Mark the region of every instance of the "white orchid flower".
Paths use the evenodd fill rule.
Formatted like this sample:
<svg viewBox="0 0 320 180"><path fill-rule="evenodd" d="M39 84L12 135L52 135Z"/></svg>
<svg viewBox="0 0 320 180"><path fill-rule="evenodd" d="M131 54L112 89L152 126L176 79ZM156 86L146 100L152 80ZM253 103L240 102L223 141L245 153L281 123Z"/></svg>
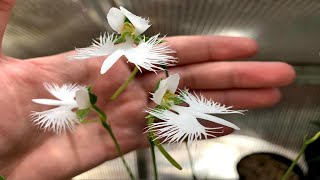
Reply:
<svg viewBox="0 0 320 180"><path fill-rule="evenodd" d="M153 93L151 93L152 95L151 101L152 99L156 104L161 105L162 100L165 94L169 91L169 93L174 94L176 91L177 90L180 78L181 77L177 74L172 74L174 75L171 75L165 79L161 80L159 84L158 89Z"/></svg>
<svg viewBox="0 0 320 180"><path fill-rule="evenodd" d="M167 46L163 44L158 44L163 40L158 38L159 34L152 37L146 42L142 42L136 47L132 46L133 43L131 39L127 39L123 46L119 49L109 56L107 58L104 62L101 68L101 75L108 71L111 66L122 56L126 57L128 61L136 65L136 66L141 72L141 67L147 70L156 72L158 70L165 70L160 65L170 66L174 65L171 63L176 63L176 58L167 54L176 52Z"/></svg>
<svg viewBox="0 0 320 180"><path fill-rule="evenodd" d="M74 84L65 84L60 87L56 84L49 84L45 83L44 86L57 100L53 99L33 99L32 101L36 103L46 105L53 106L57 106L55 108L40 112L32 112L31 116L33 121L35 125L37 125L42 129L47 130L51 130L57 133L61 133L66 131L75 129L76 125L80 123L79 119L78 119L74 110L76 109L80 110L89 108L91 106L90 101L89 95L87 89L83 86L78 85Z"/></svg>
<svg viewBox="0 0 320 180"><path fill-rule="evenodd" d="M69 58L72 59L84 59L88 58L104 56L109 55L103 63L101 70L101 75L105 73L119 60L121 56L125 56L129 62L134 63L141 72L141 68L151 71L164 70L161 65L167 66L171 66L177 62L175 57L168 55L175 52L166 45L161 43L162 39L158 39L159 34L155 35L145 42L140 42L140 44L136 46L131 38L127 38L125 42L115 45L112 35L105 35L105 34L100 37L100 43L95 41L91 47L79 49L77 54Z"/></svg>
<svg viewBox="0 0 320 180"><path fill-rule="evenodd" d="M215 134L223 133L223 126L219 127L209 128L204 126L200 124L196 117L186 111L181 111L178 113L173 112L169 110L157 109L147 110L149 114L154 116L162 120L161 122L156 122L150 125L147 131L149 132L151 131L155 133L156 137L155 139L164 139L161 143L182 143L186 138L189 146L193 141L201 139L203 136L206 140L209 137L216 137Z"/></svg>
<svg viewBox="0 0 320 180"><path fill-rule="evenodd" d="M153 131L157 135L157 139L164 138L164 142L183 142L186 138L189 143L195 140L210 137L215 137L214 134L223 132L223 126L232 128L236 130L240 130L240 128L233 124L221 118L211 115L214 114L243 114L244 110L231 110L232 106L228 107L219 103L206 99L203 95L198 96L189 92L188 90L179 91L179 95L177 98L189 105L187 106L183 106L171 104L168 109L150 109L145 112L163 121L159 122L156 122L149 126L147 131ZM151 99L159 105L163 105L162 101L166 101L165 92L174 94L179 83L179 74L174 74L165 79L160 82L158 90L154 93L152 93L153 97ZM202 120L210 121L222 126L211 128L203 126L198 122Z"/></svg>
<svg viewBox="0 0 320 180"><path fill-rule="evenodd" d="M119 8L121 9L115 8L114 7L110 9L107 15L107 19L109 24L112 29L120 34L122 33L120 32L124 29L125 23L125 18L127 18L135 28L135 35L138 36L146 31L151 25L149 24L149 20L142 18L133 14L126 9L122 7Z"/></svg>

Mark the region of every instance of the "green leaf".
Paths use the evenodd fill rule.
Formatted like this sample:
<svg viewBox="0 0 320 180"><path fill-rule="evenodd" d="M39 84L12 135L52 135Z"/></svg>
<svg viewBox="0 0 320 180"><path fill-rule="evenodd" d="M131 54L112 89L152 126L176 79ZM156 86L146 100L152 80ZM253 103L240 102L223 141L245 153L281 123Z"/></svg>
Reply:
<svg viewBox="0 0 320 180"><path fill-rule="evenodd" d="M77 116L80 120L81 121L87 116L90 111L90 108L87 109L77 110L76 113Z"/></svg>
<svg viewBox="0 0 320 180"><path fill-rule="evenodd" d="M91 105L92 105L96 104L97 100L97 96L95 94L91 93L89 93L89 96Z"/></svg>
<svg viewBox="0 0 320 180"><path fill-rule="evenodd" d="M182 170L182 168L180 164L165 150L159 141L160 140L155 139L155 136L153 132L149 132L149 137L150 139L154 139L153 142L157 147L159 150L168 161L175 167L180 170ZM149 118L147 124L148 126L152 124L154 122L154 118Z"/></svg>
<svg viewBox="0 0 320 180"><path fill-rule="evenodd" d="M97 101L97 97L94 93L93 95L92 88L92 86L88 86L87 89L89 93L89 96L91 105L95 105Z"/></svg>
<svg viewBox="0 0 320 180"><path fill-rule="evenodd" d="M5 180L7 179L3 176L0 176L0 180Z"/></svg>
<svg viewBox="0 0 320 180"><path fill-rule="evenodd" d="M160 79L157 83L155 87L155 90L153 91L157 91L159 87L160 83L162 80L162 78L160 78Z"/></svg>
<svg viewBox="0 0 320 180"><path fill-rule="evenodd" d="M170 163L175 167L180 170L182 170L182 168L180 164L166 151L160 143L159 141L155 140L154 143L157 147L159 150Z"/></svg>

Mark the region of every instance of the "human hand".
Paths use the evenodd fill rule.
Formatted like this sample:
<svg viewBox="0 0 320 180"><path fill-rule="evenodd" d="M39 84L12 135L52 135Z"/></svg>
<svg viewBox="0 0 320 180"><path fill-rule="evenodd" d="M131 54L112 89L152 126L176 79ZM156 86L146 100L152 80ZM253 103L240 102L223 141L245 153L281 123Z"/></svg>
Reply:
<svg viewBox="0 0 320 180"><path fill-rule="evenodd" d="M103 162L117 157L118 154L108 133L97 123L92 123L80 125L75 132L63 135L58 135L48 132L44 133L32 124L29 116L31 111L42 111L44 107L31 102L31 99L49 97L43 86L44 81L61 84L68 83L77 83L85 85L92 85L94 93L98 95L98 105L108 114L108 120L124 153L147 146L147 139L142 130L146 124L145 115L142 111L147 107L152 107L153 103L149 100L149 92L153 90L156 83L160 78L165 76L160 72L158 77L154 73L146 72L138 75L125 91L114 101L110 101L109 98L130 74L132 68L123 61L119 61L104 75L100 75L100 68L104 58L98 58L81 61L67 61L67 57L75 52L69 52L61 54L45 57L31 59L23 61L2 55L0 57L0 82L2 91L0 95L0 109L2 117L0 121L0 174L12 179L65 179L70 178ZM279 101L280 94L277 88L288 84L294 79L295 73L289 65L279 62L232 62L228 60L249 57L255 54L257 50L257 44L250 39L212 36L181 36L166 39L173 49L177 51L179 62L176 67L170 68L170 73L180 73L180 88L187 87L192 90L199 91L207 97L227 105L232 105L238 109L254 108L270 106ZM14 3L12 0L0 0L0 39L2 39L9 12ZM231 129L225 128L225 133L231 133Z"/></svg>

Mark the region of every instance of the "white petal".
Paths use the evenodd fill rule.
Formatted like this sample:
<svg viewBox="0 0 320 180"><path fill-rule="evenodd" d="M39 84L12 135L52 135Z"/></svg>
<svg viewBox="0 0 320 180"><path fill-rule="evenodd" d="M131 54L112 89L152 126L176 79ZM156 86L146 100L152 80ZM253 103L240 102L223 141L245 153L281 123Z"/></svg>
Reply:
<svg viewBox="0 0 320 180"><path fill-rule="evenodd" d="M134 63L140 70L140 66L141 67L149 71L164 70L162 66L160 65L168 66L172 66L177 62L175 57L168 55L169 53L173 53L174 51L167 46L163 44L159 44L161 40L157 40L157 37L160 35L156 35L152 37L146 42L141 42L137 47L128 49L125 51L125 55L129 62Z"/></svg>
<svg viewBox="0 0 320 180"><path fill-rule="evenodd" d="M76 94L75 99L77 103L78 107L78 109L81 109L79 110L90 108L91 105L90 100L89 93L87 89L83 88L84 89L80 89L76 91Z"/></svg>
<svg viewBox="0 0 320 180"><path fill-rule="evenodd" d="M175 93L177 89L179 84L180 76L177 74L172 74L174 75L170 75L167 79L168 79L167 83L168 89L173 95Z"/></svg>
<svg viewBox="0 0 320 180"><path fill-rule="evenodd" d="M190 110L190 113L196 117L201 119L210 121L216 123L232 128L236 130L240 130L240 128L236 126L236 125L225 120L221 118L215 117L217 116L208 115L203 113L197 112L191 112Z"/></svg>
<svg viewBox="0 0 320 180"><path fill-rule="evenodd" d="M167 85L167 79L163 79L165 80L161 80L158 88L155 92L156 93L151 93L152 95L151 101L152 99L156 104L160 105L163 97L165 94L168 88Z"/></svg>
<svg viewBox="0 0 320 180"><path fill-rule="evenodd" d="M41 112L33 112L31 115L33 121L35 125L39 126L41 129L54 131L55 132L59 134L67 131L71 131L75 129L76 125L80 123L75 113L73 112L72 111L72 107L68 106L61 106L56 108Z"/></svg>
<svg viewBox="0 0 320 180"><path fill-rule="evenodd" d="M125 19L125 15L124 14L120 9L116 8L114 8L114 7L110 9L107 15L107 19L110 26L113 30L119 33L120 33L123 28Z"/></svg>
<svg viewBox="0 0 320 180"><path fill-rule="evenodd" d="M103 74L107 72L111 67L113 65L114 65L119 58L124 55L124 51L122 50L118 50L116 51L109 56L107 58L103 63L101 69L100 73Z"/></svg>
<svg viewBox="0 0 320 180"><path fill-rule="evenodd" d="M179 76L178 74L174 74L172 75L171 75L165 79L160 81L159 87L158 87L157 91L154 92L156 93L151 93L152 95L151 101L152 99L156 104L160 105L163 97L167 91L168 90L173 94L174 94L178 86L180 77Z"/></svg>
<svg viewBox="0 0 320 180"><path fill-rule="evenodd" d="M50 92L53 96L62 101L73 101L75 97L75 92L79 89L85 87L75 84L64 84L60 87L56 84L54 84L44 83L45 88Z"/></svg>
<svg viewBox="0 0 320 180"><path fill-rule="evenodd" d="M188 104L193 111L205 113L210 114L244 114L242 113L246 110L234 110L230 109L233 107L223 105L217 102L215 102L211 100L207 100L204 96L200 95L200 98L198 95L190 93L188 90L183 90L185 91L180 91L181 99Z"/></svg>
<svg viewBox="0 0 320 180"><path fill-rule="evenodd" d="M99 41L95 40L93 40L93 42L91 46L86 48L82 48L76 49L77 53L74 55L68 57L69 60L79 60L91 58L95 57L99 57L108 55L112 53L117 49L114 44L117 39L114 36L114 34L108 34L104 33L103 35L100 35Z"/></svg>
<svg viewBox="0 0 320 180"><path fill-rule="evenodd" d="M73 101L62 101L58 100L46 99L32 99L32 101L36 103L45 105L58 106L65 106L67 105L76 107L77 106L76 102L72 100Z"/></svg>
<svg viewBox="0 0 320 180"><path fill-rule="evenodd" d="M136 34L137 36L145 32L151 25L149 25L149 20L147 20L138 16L135 15L130 12L126 9L122 7L120 7L121 12L127 17L136 29L137 34Z"/></svg>
<svg viewBox="0 0 320 180"><path fill-rule="evenodd" d="M165 138L162 143L167 142L172 143L176 142L181 143L186 139L191 144L195 140L201 139L201 135L202 136L206 137L211 135L207 133L220 133L221 131L217 132L213 129L209 129L200 124L196 118L190 114L184 112L177 114L172 112L168 110L150 110L146 112L164 121L156 122L149 126L147 131L151 131L155 133L157 137L155 138L158 139ZM215 129L221 129L220 127Z"/></svg>

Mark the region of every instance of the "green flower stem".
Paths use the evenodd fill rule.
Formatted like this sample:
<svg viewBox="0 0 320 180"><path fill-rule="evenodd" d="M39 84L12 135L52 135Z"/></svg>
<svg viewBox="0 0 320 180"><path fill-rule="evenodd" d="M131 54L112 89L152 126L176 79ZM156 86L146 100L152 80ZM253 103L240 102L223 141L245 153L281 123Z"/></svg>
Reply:
<svg viewBox="0 0 320 180"><path fill-rule="evenodd" d="M94 119L86 119L81 121L82 124L93 123L99 122L100 121L96 119L92 120ZM1 180L1 179L0 178L0 180Z"/></svg>
<svg viewBox="0 0 320 180"><path fill-rule="evenodd" d="M128 85L135 77L139 70L137 67L135 67L128 79L123 83L111 97L111 100L115 100L125 89Z"/></svg>
<svg viewBox="0 0 320 180"><path fill-rule="evenodd" d="M295 165L296 165L303 154L307 146L317 140L320 136L320 131L318 132L311 138L307 140L305 140L303 145L300 150L298 155L292 163L282 178L282 180L286 180L288 176L289 176Z"/></svg>
<svg viewBox="0 0 320 180"><path fill-rule="evenodd" d="M161 66L164 70L166 77L169 77L169 74L168 69L166 65L161 65Z"/></svg>
<svg viewBox="0 0 320 180"><path fill-rule="evenodd" d="M136 179L133 174L129 166L125 160L119 144L116 139L114 134L111 128L112 127L108 125L106 121L107 119L107 117L105 113L100 109L97 106L93 105L92 104L92 109L96 111L99 115L100 119L100 121L103 127L107 130L111 137L116 147L116 149L121 158L122 161L131 179L132 180Z"/></svg>
<svg viewBox="0 0 320 180"><path fill-rule="evenodd" d="M153 143L156 145L159 150L168 161L175 167L180 170L182 170L182 169L181 165L172 158L169 153L165 150L161 144L158 139L155 139L155 134L154 136L153 132L149 132L149 136L152 140L153 138ZM155 118L149 118L148 121L148 125L152 123L153 123L154 119Z"/></svg>
<svg viewBox="0 0 320 180"><path fill-rule="evenodd" d="M188 155L189 160L192 173L193 180L197 180L197 178L195 174L194 167L193 159L191 153L190 149L187 143L185 143Z"/></svg>
<svg viewBox="0 0 320 180"><path fill-rule="evenodd" d="M158 180L158 176L157 167L156 161L155 150L154 145L155 145L152 139L153 133L151 132L149 132L148 140L150 145L150 150L152 159L153 167L154 174L155 180ZM154 120L153 118L149 118L147 123L148 125L148 126L152 124Z"/></svg>
<svg viewBox="0 0 320 180"><path fill-rule="evenodd" d="M152 157L153 168L155 180L158 180L158 174L157 170L156 159L155 152L154 143L150 137L148 137L148 139L150 146L151 157Z"/></svg>

